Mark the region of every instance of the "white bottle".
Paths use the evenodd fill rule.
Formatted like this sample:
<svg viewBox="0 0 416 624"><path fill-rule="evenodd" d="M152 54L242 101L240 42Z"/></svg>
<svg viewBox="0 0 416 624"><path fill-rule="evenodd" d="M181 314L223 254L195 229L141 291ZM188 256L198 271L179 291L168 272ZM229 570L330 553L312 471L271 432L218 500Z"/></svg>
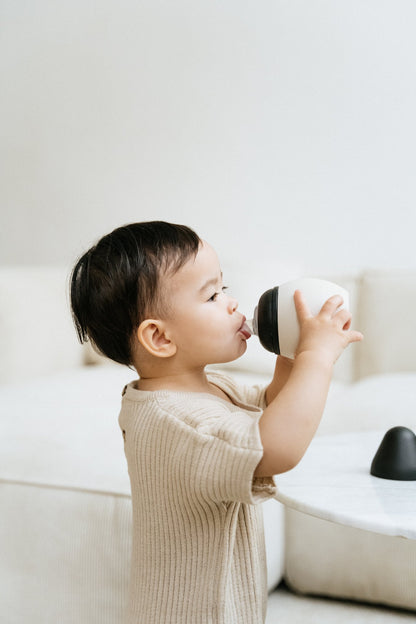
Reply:
<svg viewBox="0 0 416 624"><path fill-rule="evenodd" d="M340 308L349 309L349 293L342 287L329 281L313 278L300 278L277 286L263 293L255 310L253 320L247 324L252 326L253 333L257 335L263 347L269 351L293 359L296 351L299 339L299 326L293 297L296 290L301 291L312 315L317 315L326 301L332 296L338 294L343 298L343 303Z"/></svg>

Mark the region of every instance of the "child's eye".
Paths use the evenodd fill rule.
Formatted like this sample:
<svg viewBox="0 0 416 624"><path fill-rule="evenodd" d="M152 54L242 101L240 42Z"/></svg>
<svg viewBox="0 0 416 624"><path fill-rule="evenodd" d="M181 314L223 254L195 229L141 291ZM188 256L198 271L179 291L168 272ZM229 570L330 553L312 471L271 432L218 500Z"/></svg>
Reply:
<svg viewBox="0 0 416 624"><path fill-rule="evenodd" d="M215 292L208 300L208 301L213 302L215 302L219 294L222 294L218 292ZM227 286L223 286L221 290L224 292L226 291L228 287Z"/></svg>

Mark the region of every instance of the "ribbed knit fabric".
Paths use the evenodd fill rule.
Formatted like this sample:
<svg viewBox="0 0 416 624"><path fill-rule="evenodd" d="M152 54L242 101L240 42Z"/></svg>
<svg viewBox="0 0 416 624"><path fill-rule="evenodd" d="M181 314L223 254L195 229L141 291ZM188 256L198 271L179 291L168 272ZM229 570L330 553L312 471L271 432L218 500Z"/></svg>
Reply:
<svg viewBox="0 0 416 624"><path fill-rule="evenodd" d="M147 392L136 390L133 383L125 387L119 422L123 433L132 491L133 513L133 544L130 595L127 619L128 624L259 624L264 622L267 596L266 587L266 568L261 506L255 504L275 494L273 478L253 478L254 471L263 454L258 425L264 403L264 390L257 388L239 388L226 376L210 372L209 379L229 395L233 404L211 394L165 391Z"/></svg>

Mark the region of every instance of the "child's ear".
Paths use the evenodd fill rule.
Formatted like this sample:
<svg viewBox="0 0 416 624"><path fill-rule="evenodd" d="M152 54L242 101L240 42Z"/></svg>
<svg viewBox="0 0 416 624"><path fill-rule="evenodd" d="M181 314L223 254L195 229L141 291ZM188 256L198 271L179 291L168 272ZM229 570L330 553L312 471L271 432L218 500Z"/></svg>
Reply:
<svg viewBox="0 0 416 624"><path fill-rule="evenodd" d="M151 319L147 319L141 323L137 330L137 336L139 341L146 350L153 356L166 358L167 357L172 357L176 352L176 345L168 338L163 321Z"/></svg>

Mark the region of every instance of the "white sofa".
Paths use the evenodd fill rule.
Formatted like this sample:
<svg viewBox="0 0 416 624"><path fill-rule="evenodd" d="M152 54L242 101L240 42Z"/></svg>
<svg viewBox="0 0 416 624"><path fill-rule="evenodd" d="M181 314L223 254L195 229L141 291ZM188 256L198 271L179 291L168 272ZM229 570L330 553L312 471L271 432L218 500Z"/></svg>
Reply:
<svg viewBox="0 0 416 624"><path fill-rule="evenodd" d="M113 624L120 622L128 584L131 515L128 478L117 418L122 388L135 374L118 365L87 365L98 358L77 344L68 311L65 269L23 268L0 268L0 412L0 506L0 579L2 610L8 624L38 623L47 624ZM399 272L370 272L353 279L339 279L351 292L356 327L365 333L365 342L350 348L339 360L319 434L370 429L387 429L395 425L416 426L416 335L413 331L413 311L416 307L416 274ZM356 599L415 609L416 542L382 536L321 521L286 509L274 500L264 505L267 556L270 591L283 579L296 591ZM246 356L226 369L246 383L267 381L273 369L273 356L264 351L253 336ZM254 303L247 294L240 307L246 311Z"/></svg>

